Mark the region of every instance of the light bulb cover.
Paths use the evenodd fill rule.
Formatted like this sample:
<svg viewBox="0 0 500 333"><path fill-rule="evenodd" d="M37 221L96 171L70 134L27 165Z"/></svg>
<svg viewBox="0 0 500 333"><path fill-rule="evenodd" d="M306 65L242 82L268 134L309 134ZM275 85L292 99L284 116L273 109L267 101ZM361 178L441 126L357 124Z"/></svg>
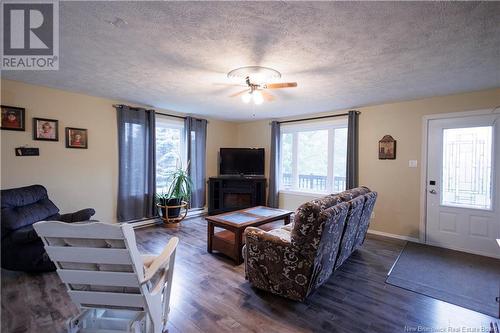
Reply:
<svg viewBox="0 0 500 333"><path fill-rule="evenodd" d="M251 94L247 93L243 94L241 97L242 101L246 104L249 103L252 98Z"/></svg>
<svg viewBox="0 0 500 333"><path fill-rule="evenodd" d="M252 95L253 99L253 102L257 105L259 105L263 103L264 99L261 92L257 90L255 91L254 91Z"/></svg>

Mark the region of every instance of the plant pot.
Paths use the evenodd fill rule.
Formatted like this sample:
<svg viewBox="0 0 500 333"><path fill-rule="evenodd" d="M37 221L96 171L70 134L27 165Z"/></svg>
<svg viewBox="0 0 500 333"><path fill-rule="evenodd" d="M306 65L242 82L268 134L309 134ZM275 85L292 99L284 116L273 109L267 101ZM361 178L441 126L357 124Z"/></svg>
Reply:
<svg viewBox="0 0 500 333"><path fill-rule="evenodd" d="M167 216L166 212L168 209L168 218L175 218L179 217L181 208L180 205L181 205L181 199L175 198L171 198L166 201L166 206L179 206L179 207L170 208L166 209L168 208L164 206L161 207L162 212L162 216Z"/></svg>

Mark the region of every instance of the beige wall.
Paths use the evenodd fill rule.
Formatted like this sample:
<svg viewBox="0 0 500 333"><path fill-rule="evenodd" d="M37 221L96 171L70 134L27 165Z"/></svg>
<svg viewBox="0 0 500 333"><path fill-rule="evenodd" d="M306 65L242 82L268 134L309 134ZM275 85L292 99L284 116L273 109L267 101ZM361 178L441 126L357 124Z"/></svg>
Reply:
<svg viewBox="0 0 500 333"><path fill-rule="evenodd" d="M474 110L491 108L500 105L500 89L425 99L360 108L360 148L359 152L360 160L359 176L360 184L365 185L378 192L379 197L375 210L375 215L370 229L399 235L418 238L419 234L420 180L421 166L422 120L424 115ZM248 146L263 147L270 151L270 131L269 120L238 124L238 146ZM386 134L392 135L397 141L397 160L378 160L378 141ZM281 194L280 199L280 207L288 209L295 209L302 203L309 200L313 197L290 194ZM418 168L408 168L408 160L418 160ZM266 176L269 169L266 165Z"/></svg>
<svg viewBox="0 0 500 333"><path fill-rule="evenodd" d="M50 197L62 212L71 212L88 206L96 209L96 218L104 222L115 222L116 216L118 161L116 111L111 104L124 102L101 98L7 80L1 80L1 104L26 108L26 132L0 131L1 149L1 188L3 189L34 184L41 184L47 187ZM217 175L217 153L220 146L232 146L236 135L236 124L219 120L209 119L207 134L207 176ZM59 119L59 142L32 141L32 117ZM89 137L89 149L65 149L64 127L79 127L88 129ZM14 148L25 145L40 148L40 157L15 157ZM171 112L157 109L161 112Z"/></svg>
<svg viewBox="0 0 500 333"><path fill-rule="evenodd" d="M235 147L235 139L237 135L237 125L236 123L213 120L209 120L207 128L207 143L206 170L207 178L218 175L218 157L220 148ZM208 205L208 198L207 203Z"/></svg>
<svg viewBox="0 0 500 333"><path fill-rule="evenodd" d="M1 149L1 189L38 183L46 186L54 202L66 213L85 207L94 207L97 211L96 218L105 221L115 221L118 163L116 123L114 103L127 103L6 80L1 80L1 104L27 108L26 132L0 131ZM418 238L422 116L431 114L484 109L500 105L500 89L491 90L360 108L360 183L380 192L371 228L378 231ZM266 176L269 172L270 134L269 120L241 123L235 123L209 119L207 138L207 177L217 175L217 155L220 147L266 147ZM59 119L60 141L56 142L32 141L32 116ZM89 150L65 149L64 127L80 127L89 129ZM397 141L397 160L378 160L377 151L378 141L386 134L391 134ZM280 198L280 207L294 209L313 196L283 194ZM23 145L39 147L41 155L37 157L14 157L14 148ZM409 159L419 160L418 168L408 168Z"/></svg>

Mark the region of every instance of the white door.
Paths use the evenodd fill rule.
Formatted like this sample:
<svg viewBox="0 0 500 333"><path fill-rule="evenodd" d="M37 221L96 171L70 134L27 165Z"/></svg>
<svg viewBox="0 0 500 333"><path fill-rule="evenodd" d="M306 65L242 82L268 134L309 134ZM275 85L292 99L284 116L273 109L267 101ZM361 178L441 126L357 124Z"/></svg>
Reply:
<svg viewBox="0 0 500 333"><path fill-rule="evenodd" d="M500 248L496 241L500 236L500 120L498 114L430 120L428 124L428 141L426 193L427 203L426 228L426 243L462 251L500 258Z"/></svg>

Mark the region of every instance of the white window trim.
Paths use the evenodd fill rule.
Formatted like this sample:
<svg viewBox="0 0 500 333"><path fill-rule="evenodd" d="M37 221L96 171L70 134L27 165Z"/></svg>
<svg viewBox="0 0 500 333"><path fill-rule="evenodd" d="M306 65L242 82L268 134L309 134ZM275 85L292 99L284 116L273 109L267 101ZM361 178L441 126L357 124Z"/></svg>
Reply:
<svg viewBox="0 0 500 333"><path fill-rule="evenodd" d="M282 187L282 175L281 160L280 163L279 176L280 182L279 193L291 194L294 195L309 195L313 196L322 195L333 193L341 193L333 191L334 179L333 175L335 138L334 134L334 130L340 128L347 128L347 118L341 118L332 120L290 124L281 126L280 131L280 136L283 134L293 134L292 139L292 185L291 189L286 189ZM299 175L297 170L298 164L298 132L309 131L314 131L317 130L328 130L328 158L327 179L326 190L322 191L300 190L298 187L298 179ZM283 151L282 140L280 140L280 151Z"/></svg>

